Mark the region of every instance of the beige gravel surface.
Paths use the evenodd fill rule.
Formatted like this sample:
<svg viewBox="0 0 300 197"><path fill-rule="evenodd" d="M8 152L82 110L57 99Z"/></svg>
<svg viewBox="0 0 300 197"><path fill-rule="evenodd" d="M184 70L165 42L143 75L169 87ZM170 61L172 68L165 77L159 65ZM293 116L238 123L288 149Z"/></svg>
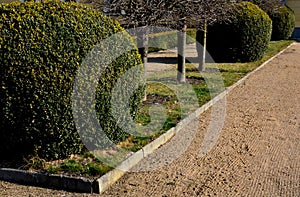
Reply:
<svg viewBox="0 0 300 197"><path fill-rule="evenodd" d="M177 62L177 49L175 46L175 48L167 50L156 52L150 53L148 56L148 64L149 64L146 69L148 75L164 70L175 68L176 68ZM187 60L191 62L197 62L198 53L197 53L196 49L196 45L195 43L193 44L188 44L186 47L185 55ZM164 64L161 63L163 62Z"/></svg>
<svg viewBox="0 0 300 197"><path fill-rule="evenodd" d="M300 87L300 43L297 43L264 67L228 94L226 106L227 110L225 123L215 147L206 156L199 156L199 150L211 118L210 111L205 112L200 118L192 122L185 130L188 133L198 127L191 144L183 154L173 162L159 169L147 172L132 172L128 173L102 195L107 196L135 196L139 197L146 196L300 196ZM0 196L93 196L18 185L0 181Z"/></svg>

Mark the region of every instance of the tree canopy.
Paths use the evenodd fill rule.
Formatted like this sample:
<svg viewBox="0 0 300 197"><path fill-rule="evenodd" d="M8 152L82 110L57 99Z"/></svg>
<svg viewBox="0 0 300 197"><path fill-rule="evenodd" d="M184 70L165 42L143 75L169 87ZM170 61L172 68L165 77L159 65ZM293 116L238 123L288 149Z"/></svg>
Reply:
<svg viewBox="0 0 300 197"><path fill-rule="evenodd" d="M200 28L204 26L204 19L209 24L214 22L221 18L226 18L226 9L230 9L228 5L229 0L209 0L211 1L203 0L86 0L86 2L91 3L96 7L112 17L116 17L124 26L131 27L152 26L156 25L174 28L180 28L184 25Z"/></svg>

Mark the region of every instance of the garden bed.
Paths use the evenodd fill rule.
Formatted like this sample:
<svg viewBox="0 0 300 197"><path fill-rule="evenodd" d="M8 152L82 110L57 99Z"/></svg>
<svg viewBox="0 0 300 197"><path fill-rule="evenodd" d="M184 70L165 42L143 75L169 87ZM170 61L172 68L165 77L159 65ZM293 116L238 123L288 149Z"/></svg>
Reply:
<svg viewBox="0 0 300 197"><path fill-rule="evenodd" d="M13 168L26 170L32 172L36 172L48 174L53 174L51 173L76 177L83 177L91 179L96 179L112 169L112 168L102 164L99 160L89 153L85 153L84 155L71 155L68 159L53 161L46 161L34 156L28 158L24 158L23 161L0 161L0 168ZM149 84L147 87L148 99L143 103L143 107L141 108L138 120L140 124L147 124L149 121L149 115L147 114L147 110L152 104L157 103L165 106L168 110L168 118L161 130L159 130L152 135L147 137L129 137L126 141L119 143L119 146L134 152L139 150L146 145L174 126L184 118L181 115L180 108L176 103L176 99L173 93L165 89L160 84ZM225 86L228 87L236 82L248 73L252 71L267 60L289 45L293 41L277 41L275 42L271 42L267 53L262 60L250 63L217 64L223 78ZM194 69L195 65L187 64L187 81L192 85L198 98L199 107L208 102L211 98L202 75ZM173 76L174 71L170 70L166 70L159 73L160 77L161 78L175 77ZM211 64L208 65L208 70L215 65Z"/></svg>

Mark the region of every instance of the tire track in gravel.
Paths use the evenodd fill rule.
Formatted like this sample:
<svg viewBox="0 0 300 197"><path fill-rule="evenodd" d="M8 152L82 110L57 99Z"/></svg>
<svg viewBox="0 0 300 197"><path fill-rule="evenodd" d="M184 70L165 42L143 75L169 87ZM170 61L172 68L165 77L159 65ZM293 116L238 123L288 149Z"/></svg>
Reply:
<svg viewBox="0 0 300 197"><path fill-rule="evenodd" d="M279 63L277 59L270 63L270 68L274 63L278 67L276 71L280 72L284 69L291 69L284 71L285 75L281 74L273 81L272 86L267 88L273 88L272 94L265 104L269 108L266 114L264 114L263 131L272 130L271 136L269 132L264 132L262 137L268 144L265 151L261 150L257 151L261 155L257 158L262 158L262 160L256 160L256 164L257 170L255 174L250 193L259 196L297 196L300 194L299 187L299 156L297 160L292 158L297 158L297 156L292 152L296 152L300 151L299 140L295 142L294 137L299 137L299 128L297 125L297 117L295 113L300 111L299 105L300 97L299 91L296 86L291 86L298 78L300 72L292 72L294 69L299 70L300 69L294 66L300 65L300 61L296 61L289 65L285 64L283 60L289 58L288 53L283 57ZM282 96L292 96L292 98L286 100L282 100ZM295 91L292 95L290 88ZM274 75L270 72L269 72L269 75ZM281 82L286 81L285 84ZM257 87L261 89L264 87ZM289 81L288 78L292 78Z"/></svg>

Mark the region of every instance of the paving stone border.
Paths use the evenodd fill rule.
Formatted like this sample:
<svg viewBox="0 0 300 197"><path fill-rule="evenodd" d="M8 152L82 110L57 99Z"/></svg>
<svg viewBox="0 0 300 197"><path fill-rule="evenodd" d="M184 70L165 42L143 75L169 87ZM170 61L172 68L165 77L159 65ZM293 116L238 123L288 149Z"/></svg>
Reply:
<svg viewBox="0 0 300 197"><path fill-rule="evenodd" d="M39 173L22 170L7 168L0 168L0 179L6 181L15 183L42 187L46 188L64 190L72 192L93 193L99 193L99 189L98 184L95 180L79 177L71 177L62 175L48 174Z"/></svg>
<svg viewBox="0 0 300 197"><path fill-rule="evenodd" d="M267 64L283 53L295 43L292 44L265 62L260 66L253 71L249 73L237 82L228 88L208 102L199 108L197 110L181 121L174 127L169 130L165 133L144 147L140 150L134 153L128 157L116 168L97 179L96 180L79 177L72 177L60 175L47 174L31 172L21 170L6 168L0 168L0 180L2 180L22 184L43 187L47 188L64 190L68 191L88 193L102 193L124 175L128 171L135 165L145 157L152 153L157 149L164 144L174 136L175 136L178 131L182 129L191 122L197 118L201 114L207 110L217 102L224 98L226 95L236 87L241 84L249 77L261 69Z"/></svg>

